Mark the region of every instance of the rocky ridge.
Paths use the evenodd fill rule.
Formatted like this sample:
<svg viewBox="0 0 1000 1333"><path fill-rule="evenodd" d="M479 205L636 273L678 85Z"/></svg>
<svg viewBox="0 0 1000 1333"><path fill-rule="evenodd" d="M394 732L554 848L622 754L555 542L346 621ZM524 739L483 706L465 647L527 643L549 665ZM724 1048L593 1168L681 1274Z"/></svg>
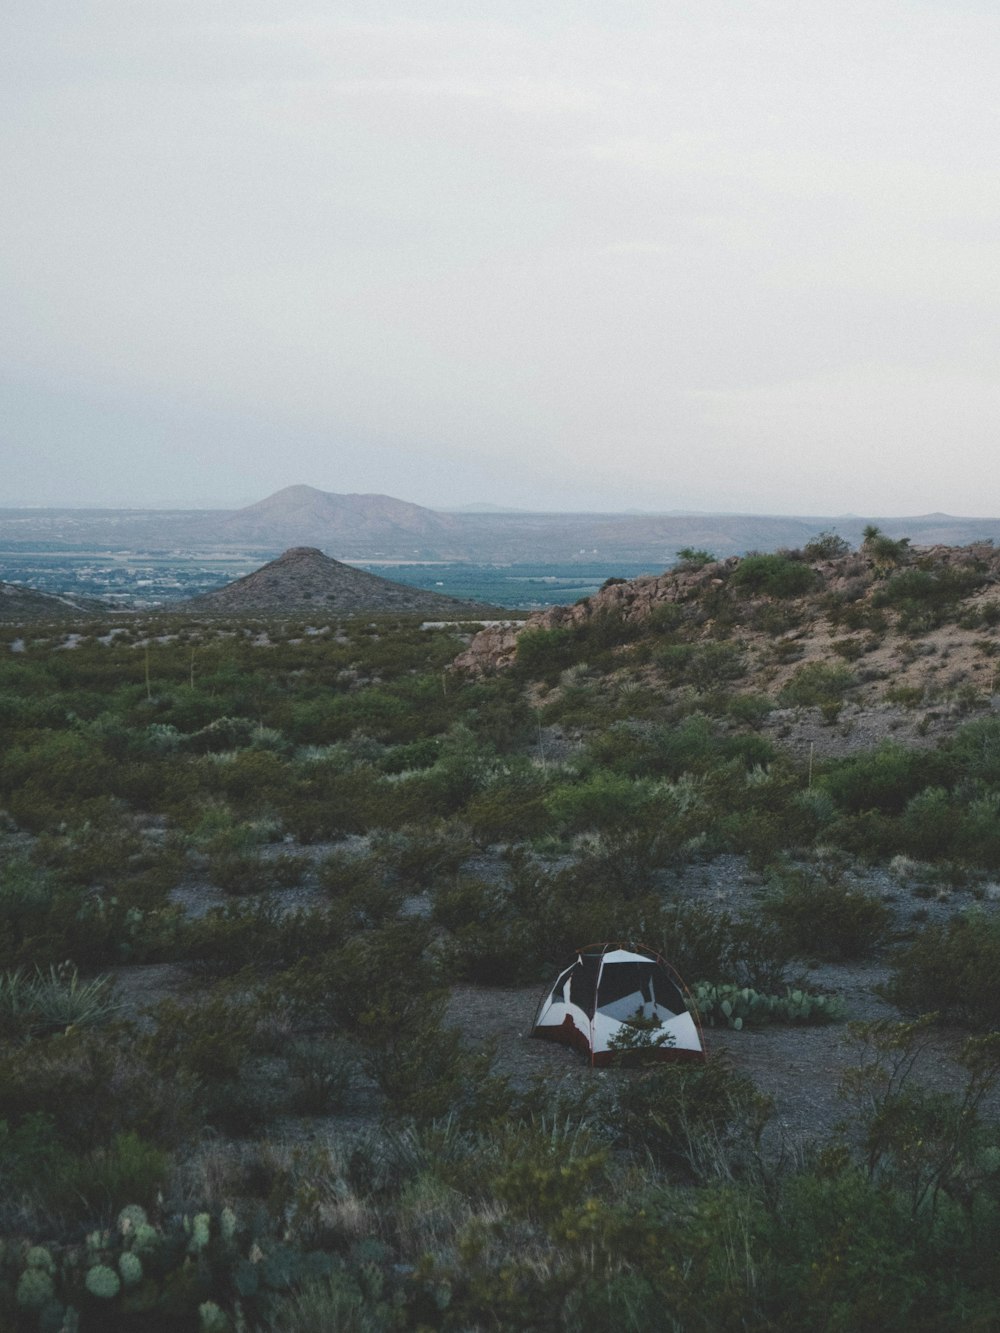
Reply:
<svg viewBox="0 0 1000 1333"><path fill-rule="evenodd" d="M0 582L0 622L46 621L64 619L70 616L77 617L81 614L95 614L102 611L108 611L106 607L92 599L48 594L14 583Z"/></svg>
<svg viewBox="0 0 1000 1333"><path fill-rule="evenodd" d="M833 754L868 746L891 736L915 744L932 744L979 710L1000 708L1000 553L988 542L967 547L904 548L898 561L882 562L865 548L829 559L807 560L800 551L785 556L811 569L815 587L800 596L775 596L749 590L738 575L749 556L686 566L628 581L609 581L597 594L576 604L534 613L519 625L501 625L480 630L453 666L474 675L509 670L516 662L520 637L532 631L567 631L580 645L575 670L584 670L591 644L587 633L602 621L622 626L610 669L697 704L714 690L756 694L769 701L772 712L760 725L792 747ZM696 651L725 644L739 660L739 670L713 680L710 666L699 680L674 670L661 645L688 644ZM789 703L805 668L838 672L841 683L823 707Z"/></svg>

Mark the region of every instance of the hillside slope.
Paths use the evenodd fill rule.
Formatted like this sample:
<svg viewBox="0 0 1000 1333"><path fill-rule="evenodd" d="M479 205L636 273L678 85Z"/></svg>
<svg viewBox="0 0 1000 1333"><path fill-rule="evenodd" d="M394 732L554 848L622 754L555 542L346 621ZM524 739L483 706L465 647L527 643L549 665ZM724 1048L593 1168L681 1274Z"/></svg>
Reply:
<svg viewBox="0 0 1000 1333"><path fill-rule="evenodd" d="M412 613L453 617L481 617L492 609L382 578L334 560L313 547L294 547L252 573L213 592L171 606L171 611L198 611L224 615L329 612L344 614Z"/></svg>
<svg viewBox="0 0 1000 1333"><path fill-rule="evenodd" d="M36 620L55 620L82 614L98 613L107 609L99 603L87 598L46 594L18 584L0 582L0 622L14 623Z"/></svg>
<svg viewBox="0 0 1000 1333"><path fill-rule="evenodd" d="M747 718L791 745L814 745L818 752L837 753L889 737L928 745L975 712L995 706L1000 668L1000 553L991 546L913 548L880 535L858 551L824 555L822 544L799 551L682 566L658 576L609 583L591 599L533 614L520 626L487 628L475 637L454 667L476 674L510 670L565 692L587 674L637 678L683 708Z"/></svg>

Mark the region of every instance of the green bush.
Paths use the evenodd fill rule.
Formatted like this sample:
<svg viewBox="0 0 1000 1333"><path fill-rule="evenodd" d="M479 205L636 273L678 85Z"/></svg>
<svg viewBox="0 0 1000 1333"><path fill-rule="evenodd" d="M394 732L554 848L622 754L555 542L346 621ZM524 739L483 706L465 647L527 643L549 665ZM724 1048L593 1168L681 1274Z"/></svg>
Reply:
<svg viewBox="0 0 1000 1333"><path fill-rule="evenodd" d="M516 667L518 674L528 679L541 679L554 683L561 671L573 663L577 656L577 644L570 630L557 628L552 630L538 629L524 629L517 638Z"/></svg>
<svg viewBox="0 0 1000 1333"><path fill-rule="evenodd" d="M851 549L847 541L836 533L831 531L823 531L809 541L803 548L803 555L808 561L830 560L837 559L847 554Z"/></svg>
<svg viewBox="0 0 1000 1333"><path fill-rule="evenodd" d="M940 923L930 923L893 956L893 975L886 990L891 999L906 1011L913 1013L935 1012L948 1019L979 1029L1000 1028L1000 987L996 984L1000 963L1000 921L976 910Z"/></svg>
<svg viewBox="0 0 1000 1333"><path fill-rule="evenodd" d="M886 743L874 750L856 755L830 765L820 779L821 785L827 790L842 809L851 814L875 811L891 814L900 814L912 798L925 787L932 785L947 785L952 767L945 755L925 750L908 750L896 744Z"/></svg>
<svg viewBox="0 0 1000 1333"><path fill-rule="evenodd" d="M846 693L857 684L856 678L846 667L824 662L810 662L797 669L777 698L783 706L822 706L841 702Z"/></svg>
<svg viewBox="0 0 1000 1333"><path fill-rule="evenodd" d="M868 957L887 941L891 925L891 911L883 901L868 891L846 884L836 872L787 869L772 875L768 892L761 905L762 914L775 925L788 949L798 956L838 961L845 959Z"/></svg>
<svg viewBox="0 0 1000 1333"><path fill-rule="evenodd" d="M716 560L716 556L708 550L686 547L675 552L679 569L697 569Z"/></svg>
<svg viewBox="0 0 1000 1333"><path fill-rule="evenodd" d="M808 564L777 554L746 555L730 577L730 586L754 595L782 598L800 596L813 590L817 583L817 575Z"/></svg>
<svg viewBox="0 0 1000 1333"><path fill-rule="evenodd" d="M660 1165L689 1179L708 1180L720 1171L742 1176L756 1155L763 1132L772 1113L773 1104L758 1091L750 1078L733 1070L723 1053L715 1053L704 1066L661 1064L618 1082L613 1093L613 1114L608 1118L619 1144L638 1149Z"/></svg>

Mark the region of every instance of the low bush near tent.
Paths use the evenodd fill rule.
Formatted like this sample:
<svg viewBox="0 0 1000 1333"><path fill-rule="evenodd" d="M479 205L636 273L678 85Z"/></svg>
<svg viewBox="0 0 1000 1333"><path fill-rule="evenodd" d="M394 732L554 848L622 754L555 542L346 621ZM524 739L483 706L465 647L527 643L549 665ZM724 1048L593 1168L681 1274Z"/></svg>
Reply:
<svg viewBox="0 0 1000 1333"><path fill-rule="evenodd" d="M895 955L893 974L887 988L887 996L910 1013L937 1012L944 1018L978 1029L1000 1028L1000 989L996 980L1000 974L1000 922L977 911L972 911L948 921L926 925L912 941Z"/></svg>
<svg viewBox="0 0 1000 1333"><path fill-rule="evenodd" d="M797 869L786 869L772 876L770 889L762 904L762 912L777 928L787 948L797 956L836 960L867 957L885 943L889 934L891 914L885 903L870 892L848 885L836 872L823 869L813 872Z"/></svg>
<svg viewBox="0 0 1000 1333"><path fill-rule="evenodd" d="M660 1165L684 1176L705 1179L727 1163L722 1172L745 1167L755 1154L773 1108L769 1099L761 1095L750 1078L733 1070L723 1053L716 1052L705 1065L659 1064L616 1084L608 1122L615 1127L616 1139L623 1146L639 1147Z"/></svg>

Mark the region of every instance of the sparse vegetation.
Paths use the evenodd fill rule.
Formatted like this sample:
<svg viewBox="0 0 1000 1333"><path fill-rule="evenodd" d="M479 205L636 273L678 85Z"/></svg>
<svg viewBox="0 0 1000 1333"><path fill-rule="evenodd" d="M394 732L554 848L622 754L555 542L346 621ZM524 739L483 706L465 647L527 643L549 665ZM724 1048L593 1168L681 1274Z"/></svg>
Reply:
<svg viewBox="0 0 1000 1333"><path fill-rule="evenodd" d="M154 636L138 620L64 652L54 637L0 660L0 1184L0 1322L6 1328L264 1329L473 1327L988 1328L1000 1320L994 1168L1000 1143L987 1094L995 1083L996 872L1000 867L1000 726L992 716L961 717L961 678L926 687L900 671L933 661L900 621L910 603L945 608L952 628L983 570L952 582L904 549L884 573L830 547L685 571L685 600L650 602L647 615L599 614L623 590L613 582L573 624L534 625L521 635L513 670L479 678L448 670L467 636L404 621L159 623ZM500 1076L488 1046L455 1026L453 1003L499 997L511 1029L530 1022L531 997L579 945L600 938L660 943L691 987L715 1047L705 1067L664 1066L571 1081ZM780 1129L750 1076L729 1066L720 1046L761 1022L775 1034L818 1021L833 1053L850 1006L827 990L828 977L851 958L893 971L887 995L908 1015L932 1012L986 1034L959 1050L954 1093L927 1092L909 1069L930 1024L856 1032L858 1066L845 1080L850 1128L816 1130L806 1153L781 1155ZM854 700L884 703L890 690L899 704L947 709L947 733L815 754L785 748L780 730L793 716L840 735ZM851 635L829 643L825 598L808 561L860 563L862 588L838 615L884 596L886 652L907 641L916 655L876 682L864 674L880 644ZM724 857L741 867L738 902L712 883ZM171 986L139 1001L128 985L163 972ZM802 615L795 627L752 619L767 609Z"/></svg>

